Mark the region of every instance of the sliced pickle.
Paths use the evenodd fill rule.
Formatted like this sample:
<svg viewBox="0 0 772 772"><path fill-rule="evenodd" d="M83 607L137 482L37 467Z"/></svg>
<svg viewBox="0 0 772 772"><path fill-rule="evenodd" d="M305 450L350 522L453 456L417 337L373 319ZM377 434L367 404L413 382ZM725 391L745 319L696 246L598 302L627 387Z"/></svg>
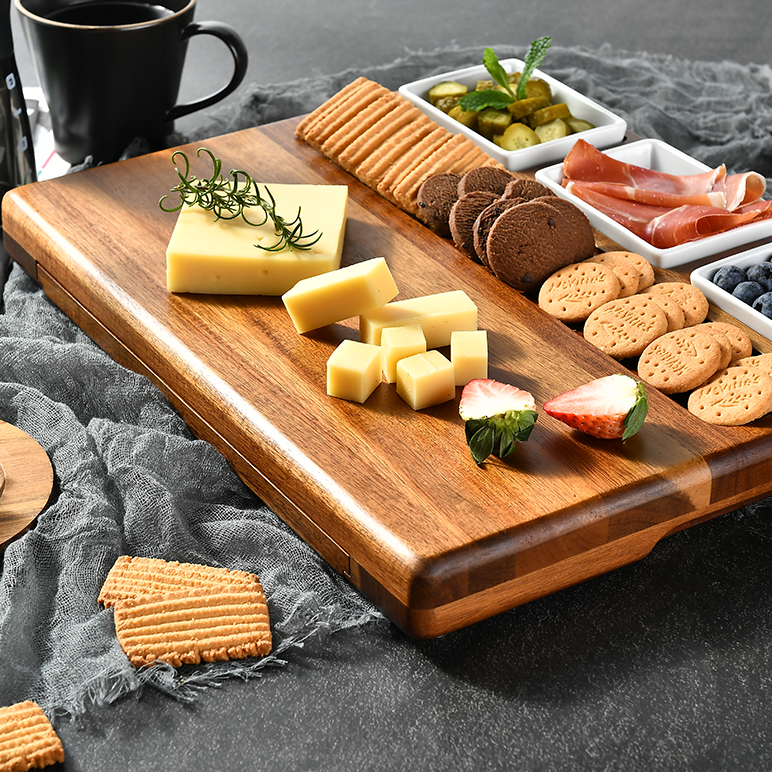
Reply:
<svg viewBox="0 0 772 772"><path fill-rule="evenodd" d="M530 78L526 84L526 97L532 97L541 96L546 98L551 102L553 97L549 84L541 78Z"/></svg>
<svg viewBox="0 0 772 772"><path fill-rule="evenodd" d="M447 114L458 104L460 97L452 96L440 97L436 102L435 106L443 112Z"/></svg>
<svg viewBox="0 0 772 772"><path fill-rule="evenodd" d="M444 81L435 85L429 92L428 96L431 104L436 105L440 98L451 97L459 98L463 96L467 93L467 87L455 81Z"/></svg>
<svg viewBox="0 0 772 772"><path fill-rule="evenodd" d="M550 105L549 100L544 97L529 97L515 101L506 107L511 114L514 121L522 120L537 110L542 109Z"/></svg>
<svg viewBox="0 0 772 772"><path fill-rule="evenodd" d="M570 117L563 119L569 126L573 132L577 133L591 129L596 128L596 125L584 119L576 118L570 115Z"/></svg>
<svg viewBox="0 0 772 772"><path fill-rule="evenodd" d="M565 137L572 133L570 128L566 122L559 117L549 122L541 124L535 128L535 132L542 143Z"/></svg>
<svg viewBox="0 0 772 772"><path fill-rule="evenodd" d="M450 110L448 114L449 116L468 128L476 129L478 121L478 113L474 110L464 110L458 104Z"/></svg>
<svg viewBox="0 0 772 772"><path fill-rule="evenodd" d="M513 123L503 134L500 141L500 145L504 150L513 151L523 149L540 143L541 141L538 135L533 129L522 123Z"/></svg>
<svg viewBox="0 0 772 772"><path fill-rule="evenodd" d="M570 110L565 103L558 103L541 109L531 114L528 118L528 122L532 129L540 125L554 120L559 118L562 119L572 116Z"/></svg>
<svg viewBox="0 0 772 772"><path fill-rule="evenodd" d="M500 110L489 107L482 110L478 113L478 131L484 136L490 139L496 134L502 134L512 121L512 117L507 110Z"/></svg>

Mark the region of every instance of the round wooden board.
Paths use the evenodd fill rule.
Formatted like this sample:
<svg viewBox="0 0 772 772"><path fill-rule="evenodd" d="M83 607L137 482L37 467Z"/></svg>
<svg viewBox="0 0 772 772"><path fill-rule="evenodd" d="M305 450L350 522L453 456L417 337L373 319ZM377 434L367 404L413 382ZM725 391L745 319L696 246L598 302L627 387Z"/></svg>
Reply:
<svg viewBox="0 0 772 772"><path fill-rule="evenodd" d="M53 471L51 463L43 448L30 436L13 425L0 421L0 551L4 550L12 540L24 533L49 501L53 485Z"/></svg>

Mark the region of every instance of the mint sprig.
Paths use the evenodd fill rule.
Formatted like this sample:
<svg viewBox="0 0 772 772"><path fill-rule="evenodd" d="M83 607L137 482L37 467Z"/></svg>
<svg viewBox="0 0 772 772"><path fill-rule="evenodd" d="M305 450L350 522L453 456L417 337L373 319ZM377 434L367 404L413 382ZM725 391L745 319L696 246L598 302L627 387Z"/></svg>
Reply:
<svg viewBox="0 0 772 772"><path fill-rule="evenodd" d="M508 105L525 97L526 93L526 84L536 68L542 63L552 43L552 37L544 36L532 42L524 61L524 67L518 83L516 92L512 91L508 75L501 65L495 52L490 48L485 48L483 56L483 64L494 82L506 90L502 91L493 89L469 92L459 100L459 104L463 110L479 111L488 107L499 109L505 109Z"/></svg>

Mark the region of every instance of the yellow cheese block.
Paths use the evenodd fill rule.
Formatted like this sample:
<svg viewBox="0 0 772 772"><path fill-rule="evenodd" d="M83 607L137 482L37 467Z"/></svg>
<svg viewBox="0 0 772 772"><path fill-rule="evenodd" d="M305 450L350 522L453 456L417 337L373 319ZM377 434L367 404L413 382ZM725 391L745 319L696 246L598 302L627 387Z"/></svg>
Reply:
<svg viewBox="0 0 772 772"><path fill-rule="evenodd" d="M380 347L347 339L341 342L329 358L327 364L327 395L360 403L364 403L381 381Z"/></svg>
<svg viewBox="0 0 772 772"><path fill-rule="evenodd" d="M449 345L451 332L455 330L477 330L477 307L462 289L448 292L425 296L389 303L381 308L360 316L360 341L380 345L382 330L387 327L404 326L417 324L421 326L425 336L427 348L431 349Z"/></svg>
<svg viewBox="0 0 772 772"><path fill-rule="evenodd" d="M380 308L398 294L398 289L384 257L378 257L331 272L300 280L294 287L283 295L282 299L298 332L302 333Z"/></svg>
<svg viewBox="0 0 772 772"><path fill-rule="evenodd" d="M420 325L409 325L405 326L391 327L383 329L381 336L381 342L382 370L386 381L393 384L396 380L396 367L399 360L408 356L426 351L426 340Z"/></svg>
<svg viewBox="0 0 772 772"><path fill-rule="evenodd" d="M266 186L275 200L277 213L289 221L296 217L299 206L304 234L321 231L321 238L309 250L285 249L279 252L270 252L255 245L270 247L278 242L271 219L257 228L246 223L240 218L216 221L213 214L196 206L185 206L181 209L167 249L167 286L170 292L221 294L282 295L302 279L339 269L344 239L349 189L345 186L270 184L259 188L264 198ZM260 222L264 216L261 208L253 208L248 216L253 221Z"/></svg>
<svg viewBox="0 0 772 772"><path fill-rule="evenodd" d="M455 380L453 364L442 353L436 350L417 354L401 359L397 364L396 391L414 410L419 410L448 401L455 397Z"/></svg>
<svg viewBox="0 0 772 772"><path fill-rule="evenodd" d="M487 330L463 331L458 330L451 333L450 348L450 359L454 367L456 385L466 385L470 380L488 377L488 355Z"/></svg>

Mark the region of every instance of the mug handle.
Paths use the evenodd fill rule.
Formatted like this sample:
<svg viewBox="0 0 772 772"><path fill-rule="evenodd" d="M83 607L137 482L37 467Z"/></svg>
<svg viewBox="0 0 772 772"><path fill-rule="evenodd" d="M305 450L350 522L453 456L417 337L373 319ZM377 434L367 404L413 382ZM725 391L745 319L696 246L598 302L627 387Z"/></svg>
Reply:
<svg viewBox="0 0 772 772"><path fill-rule="evenodd" d="M248 53L244 42L234 29L226 24L214 21L205 21L201 22L192 22L183 30L182 39L184 41L197 34L210 34L222 40L228 47L234 59L234 71L229 83L220 90L208 96L197 101L174 106L167 113L166 120L170 122L176 119L212 105L229 95L238 87L245 77L248 61Z"/></svg>

